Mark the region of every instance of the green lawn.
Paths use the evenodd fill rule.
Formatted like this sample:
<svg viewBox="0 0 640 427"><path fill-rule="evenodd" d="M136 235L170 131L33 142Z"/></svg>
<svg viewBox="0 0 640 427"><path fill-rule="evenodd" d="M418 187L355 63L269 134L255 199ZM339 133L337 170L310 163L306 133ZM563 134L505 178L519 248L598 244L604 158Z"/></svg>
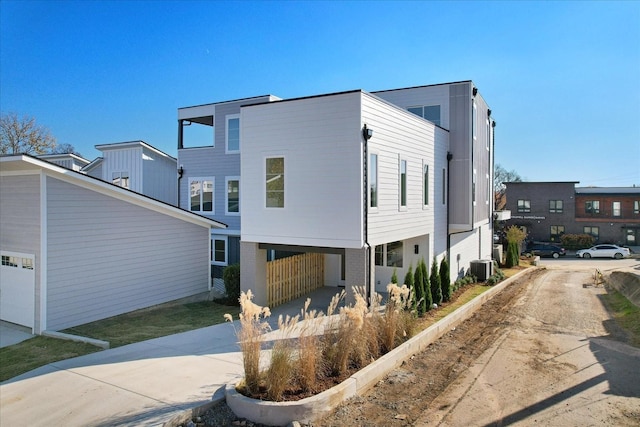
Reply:
<svg viewBox="0 0 640 427"><path fill-rule="evenodd" d="M640 308L631 303L626 297L614 289L609 287L606 294L603 295L603 300L607 309L618 325L628 333L630 344L636 347L640 347Z"/></svg>
<svg viewBox="0 0 640 427"><path fill-rule="evenodd" d="M170 304L142 310L90 323L60 331L64 333L108 341L111 348L222 323L224 314L229 312L236 319L240 307L223 305L207 301L187 304ZM102 350L92 345L41 336L37 336L21 343L0 349L0 382L41 366L58 361Z"/></svg>

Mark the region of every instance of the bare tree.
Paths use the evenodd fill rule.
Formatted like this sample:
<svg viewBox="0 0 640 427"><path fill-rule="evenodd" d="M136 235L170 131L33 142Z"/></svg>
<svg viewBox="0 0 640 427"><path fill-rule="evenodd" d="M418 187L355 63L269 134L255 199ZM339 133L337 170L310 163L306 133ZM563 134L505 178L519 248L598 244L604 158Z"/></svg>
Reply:
<svg viewBox="0 0 640 427"><path fill-rule="evenodd" d="M508 171L499 164L496 164L494 170L494 206L496 209L500 209L504 203L504 199L506 188L505 182L522 182L523 180L518 173L514 170Z"/></svg>
<svg viewBox="0 0 640 427"><path fill-rule="evenodd" d="M49 130L45 127L36 123L35 118L28 116L19 117L14 113L7 113L0 116L0 154L30 154L37 155L44 154L53 150L56 146L56 139L51 135Z"/></svg>
<svg viewBox="0 0 640 427"><path fill-rule="evenodd" d="M49 154L73 154L82 157L82 155L78 152L72 144L66 143L62 143L64 144L59 144L56 146L51 150L50 150Z"/></svg>

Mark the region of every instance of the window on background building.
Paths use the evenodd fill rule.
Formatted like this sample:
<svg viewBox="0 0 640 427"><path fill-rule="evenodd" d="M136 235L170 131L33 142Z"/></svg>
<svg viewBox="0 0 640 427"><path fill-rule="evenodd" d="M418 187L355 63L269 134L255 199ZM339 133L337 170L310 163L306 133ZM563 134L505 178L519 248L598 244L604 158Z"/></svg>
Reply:
<svg viewBox="0 0 640 427"><path fill-rule="evenodd" d="M633 213L636 214L640 214L640 201L634 201L633 208Z"/></svg>
<svg viewBox="0 0 640 427"><path fill-rule="evenodd" d="M400 175L399 180L400 180L399 184L400 188L400 207L407 207L407 164L406 160L400 160Z"/></svg>
<svg viewBox="0 0 640 427"><path fill-rule="evenodd" d="M213 237L212 242L211 251L212 249L211 257L212 263L216 265L227 265L227 236L223 236L219 237Z"/></svg>
<svg viewBox="0 0 640 427"><path fill-rule="evenodd" d="M240 204L239 195L239 178L234 177L227 178L226 207L226 214L235 214L239 213L239 202Z"/></svg>
<svg viewBox="0 0 640 427"><path fill-rule="evenodd" d="M375 208L378 207L378 154L371 154L369 164L369 203L371 208Z"/></svg>
<svg viewBox="0 0 640 427"><path fill-rule="evenodd" d="M423 205L425 206L429 205L429 168L428 164L423 164Z"/></svg>
<svg viewBox="0 0 640 427"><path fill-rule="evenodd" d="M384 264L384 245L377 245L375 248L375 265L378 266L383 266Z"/></svg>
<svg viewBox="0 0 640 427"><path fill-rule="evenodd" d="M16 257L12 256L1 255L1 265L5 266L14 267L18 267L18 261Z"/></svg>
<svg viewBox="0 0 640 427"><path fill-rule="evenodd" d="M593 236L596 240L599 238L599 227L595 226L584 226L583 229L583 233L589 235Z"/></svg>
<svg viewBox="0 0 640 427"><path fill-rule="evenodd" d="M550 200L549 203L549 212L552 213L562 213L563 211L563 201L561 200Z"/></svg>
<svg viewBox="0 0 640 427"><path fill-rule="evenodd" d="M402 240L397 242L393 242L386 245L387 249L386 253L387 263L386 265L389 267L394 267L403 268L403 244Z"/></svg>
<svg viewBox="0 0 640 427"><path fill-rule="evenodd" d="M285 188L285 170L284 157L266 158L266 207L273 208L284 208L285 198L284 190Z"/></svg>
<svg viewBox="0 0 640 427"><path fill-rule="evenodd" d="M129 185L129 173L125 171L118 171L112 173L112 184L128 189L130 188Z"/></svg>
<svg viewBox="0 0 640 427"><path fill-rule="evenodd" d="M441 127L441 114L440 105L431 105L429 106L419 106L409 107L407 110Z"/></svg>
<svg viewBox="0 0 640 427"><path fill-rule="evenodd" d="M194 212L204 212L213 213L213 198L214 178L189 178L190 200L190 210Z"/></svg>
<svg viewBox="0 0 640 427"><path fill-rule="evenodd" d="M599 214L600 212L600 205L599 201L586 201L585 204L585 212L588 213L595 214Z"/></svg>
<svg viewBox="0 0 640 427"><path fill-rule="evenodd" d="M239 115L227 116L226 135L226 153L238 153L240 150L240 138L239 119Z"/></svg>
<svg viewBox="0 0 640 427"><path fill-rule="evenodd" d="M612 215L615 217L620 217L621 215L621 202L619 201L616 201L612 202Z"/></svg>
<svg viewBox="0 0 640 427"><path fill-rule="evenodd" d="M550 235L551 241L555 242L560 240L560 238L565 232L565 227L561 225L552 225L550 228Z"/></svg>
<svg viewBox="0 0 640 427"><path fill-rule="evenodd" d="M523 213L527 213L531 211L531 207L530 200L519 199L517 202L517 211Z"/></svg>

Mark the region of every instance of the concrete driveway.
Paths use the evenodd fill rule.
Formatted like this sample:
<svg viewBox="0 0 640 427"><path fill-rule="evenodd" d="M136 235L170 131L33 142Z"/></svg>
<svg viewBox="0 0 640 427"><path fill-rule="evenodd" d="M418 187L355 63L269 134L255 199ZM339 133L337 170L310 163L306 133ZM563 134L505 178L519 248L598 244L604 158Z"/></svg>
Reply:
<svg viewBox="0 0 640 427"><path fill-rule="evenodd" d="M33 426L158 426L189 409L223 398L225 384L243 376L242 360L233 325L226 323L218 325L107 350L50 364L4 382L0 386L0 426L28 425ZM323 288L312 293L312 309L326 310L327 304L338 288ZM298 314L303 306L305 297L273 309L270 324L277 323L278 314Z"/></svg>

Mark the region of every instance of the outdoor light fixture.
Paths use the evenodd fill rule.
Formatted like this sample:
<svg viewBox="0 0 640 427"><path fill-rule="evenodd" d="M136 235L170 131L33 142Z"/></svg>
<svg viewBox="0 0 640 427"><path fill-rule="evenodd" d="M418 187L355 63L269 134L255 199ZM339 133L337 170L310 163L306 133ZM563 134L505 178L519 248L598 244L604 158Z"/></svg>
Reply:
<svg viewBox="0 0 640 427"><path fill-rule="evenodd" d="M370 140L373 134L373 130L367 127L366 123L363 128L363 136L367 141Z"/></svg>
<svg viewBox="0 0 640 427"><path fill-rule="evenodd" d="M477 94L478 90L475 86L473 89L473 96L475 97Z"/></svg>
<svg viewBox="0 0 640 427"><path fill-rule="evenodd" d="M180 178L182 178L184 171L183 167L181 164L178 170L179 179Z"/></svg>

